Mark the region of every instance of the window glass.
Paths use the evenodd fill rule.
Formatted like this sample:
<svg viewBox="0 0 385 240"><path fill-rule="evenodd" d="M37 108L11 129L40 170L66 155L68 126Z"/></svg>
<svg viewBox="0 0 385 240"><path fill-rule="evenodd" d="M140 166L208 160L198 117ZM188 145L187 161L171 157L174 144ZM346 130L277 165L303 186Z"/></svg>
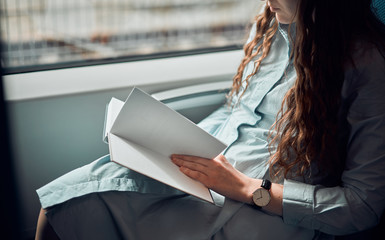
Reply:
<svg viewBox="0 0 385 240"><path fill-rule="evenodd" d="M178 53L206 49L221 49L233 46L239 47L245 36L245 26L255 14L262 1L254 0L1 0L1 17L2 61L3 66L8 69L16 68L20 69L39 66L43 68L50 65L92 62L94 60L110 61L130 57Z"/></svg>

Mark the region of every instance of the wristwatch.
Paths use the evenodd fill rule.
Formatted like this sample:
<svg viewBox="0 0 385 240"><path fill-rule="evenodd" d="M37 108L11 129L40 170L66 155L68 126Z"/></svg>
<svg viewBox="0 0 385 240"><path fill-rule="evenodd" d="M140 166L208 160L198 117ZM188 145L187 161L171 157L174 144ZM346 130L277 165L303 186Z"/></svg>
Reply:
<svg viewBox="0 0 385 240"><path fill-rule="evenodd" d="M269 180L265 179L262 181L261 188L256 189L253 194L253 201L256 206L261 207L268 205L271 199L270 190L271 186L271 182Z"/></svg>

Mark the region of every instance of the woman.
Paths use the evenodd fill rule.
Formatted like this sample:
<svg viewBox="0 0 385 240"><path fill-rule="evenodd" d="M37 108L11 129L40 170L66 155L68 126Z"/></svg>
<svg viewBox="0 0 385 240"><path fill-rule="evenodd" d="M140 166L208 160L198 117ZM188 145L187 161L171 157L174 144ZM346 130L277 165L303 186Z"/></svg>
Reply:
<svg viewBox="0 0 385 240"><path fill-rule="evenodd" d="M249 38L244 48L245 56L238 69L229 98L229 104L220 108L198 125L230 146L222 154L212 160L191 156L172 155L171 159L184 174L203 183L212 190L216 205L204 202L116 165L107 156L62 177L38 190L42 206L38 224L37 238L42 238L51 224L60 238L67 239L150 239L154 238L177 239L321 239L360 232L373 227L378 223L385 206L385 101L383 93L385 89L385 38L384 27L373 14L370 0L272 0L267 2L263 13L257 17Z"/></svg>

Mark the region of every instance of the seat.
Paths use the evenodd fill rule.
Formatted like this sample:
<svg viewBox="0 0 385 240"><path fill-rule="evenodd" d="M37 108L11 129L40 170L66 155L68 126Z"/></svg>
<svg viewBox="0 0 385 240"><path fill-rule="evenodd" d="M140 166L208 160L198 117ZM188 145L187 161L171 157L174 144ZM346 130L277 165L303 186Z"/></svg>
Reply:
<svg viewBox="0 0 385 240"><path fill-rule="evenodd" d="M197 123L201 120L207 116L220 106L225 103L226 99L226 95L231 87L232 83L231 81L222 81L220 82L208 83L173 89L152 94L154 98L164 103L171 108L176 111L180 113L195 123Z"/></svg>

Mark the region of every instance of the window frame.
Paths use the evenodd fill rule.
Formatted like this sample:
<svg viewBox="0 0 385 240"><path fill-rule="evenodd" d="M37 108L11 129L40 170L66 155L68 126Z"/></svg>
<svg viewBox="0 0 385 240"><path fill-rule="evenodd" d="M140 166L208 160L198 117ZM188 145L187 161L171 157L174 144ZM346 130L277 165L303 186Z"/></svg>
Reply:
<svg viewBox="0 0 385 240"><path fill-rule="evenodd" d="M167 57L154 58L135 60L123 62L121 61L113 63L109 60L108 63L89 64L82 66L31 71L27 72L7 74L3 76L3 81L6 101L17 101L59 96L65 95L86 93L111 89L127 88L140 85L162 84L180 82L184 82L193 80L216 79L217 81L230 80L234 75L243 55L243 51L239 49L230 49L213 52L207 52L186 54L186 52L180 52L172 56L171 52Z"/></svg>

